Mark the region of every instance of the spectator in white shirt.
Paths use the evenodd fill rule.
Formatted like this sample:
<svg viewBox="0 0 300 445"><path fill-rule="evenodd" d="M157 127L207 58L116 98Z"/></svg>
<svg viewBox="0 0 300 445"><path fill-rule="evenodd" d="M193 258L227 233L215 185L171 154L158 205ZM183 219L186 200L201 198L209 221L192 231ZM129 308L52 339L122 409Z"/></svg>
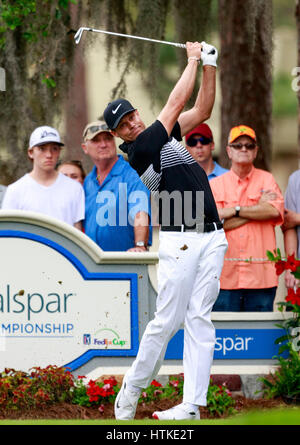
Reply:
<svg viewBox="0 0 300 445"><path fill-rule="evenodd" d="M59 172L55 168L63 145L57 130L48 126L42 126L35 129L31 135L29 143L28 156L33 165L32 171L26 174L18 180L8 186L2 204L2 209L16 209L36 212L51 216L74 226L81 230L85 212L84 195L83 187L78 182L73 180Z"/></svg>

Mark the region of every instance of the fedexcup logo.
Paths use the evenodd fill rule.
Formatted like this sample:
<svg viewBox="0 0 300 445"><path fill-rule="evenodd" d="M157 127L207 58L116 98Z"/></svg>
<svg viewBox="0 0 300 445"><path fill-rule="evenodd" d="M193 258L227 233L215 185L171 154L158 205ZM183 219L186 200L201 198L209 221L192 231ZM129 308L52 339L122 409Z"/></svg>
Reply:
<svg viewBox="0 0 300 445"><path fill-rule="evenodd" d="M96 347L105 348L110 348L114 346L119 348L124 346L128 342L125 340L120 338L120 336L114 329L104 328L96 331L92 340L90 334L84 334L83 339L83 343L87 345L92 345Z"/></svg>

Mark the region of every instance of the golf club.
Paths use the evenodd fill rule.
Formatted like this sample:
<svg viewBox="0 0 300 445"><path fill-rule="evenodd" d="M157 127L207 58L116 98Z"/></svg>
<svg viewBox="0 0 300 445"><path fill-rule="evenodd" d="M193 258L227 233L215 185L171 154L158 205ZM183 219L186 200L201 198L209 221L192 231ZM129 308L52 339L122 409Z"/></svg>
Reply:
<svg viewBox="0 0 300 445"><path fill-rule="evenodd" d="M74 37L75 43L79 44L80 41L82 36L83 31L85 31L101 33L123 37L130 38L159 43L170 45L181 48L186 48L185 44L178 43L159 40L143 37L126 34L124 34L113 32L106 31L92 28L84 27L80 27L76 33ZM211 50L210 54L215 54L215 49Z"/></svg>

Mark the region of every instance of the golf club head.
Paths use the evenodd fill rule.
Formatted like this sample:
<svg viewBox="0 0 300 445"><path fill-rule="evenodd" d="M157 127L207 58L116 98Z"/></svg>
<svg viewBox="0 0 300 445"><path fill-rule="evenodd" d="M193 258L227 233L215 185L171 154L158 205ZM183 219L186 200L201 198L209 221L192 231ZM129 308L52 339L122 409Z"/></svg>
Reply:
<svg viewBox="0 0 300 445"><path fill-rule="evenodd" d="M82 28L79 28L77 32L75 33L74 38L76 44L80 44L79 43L81 39L84 28L80 27Z"/></svg>

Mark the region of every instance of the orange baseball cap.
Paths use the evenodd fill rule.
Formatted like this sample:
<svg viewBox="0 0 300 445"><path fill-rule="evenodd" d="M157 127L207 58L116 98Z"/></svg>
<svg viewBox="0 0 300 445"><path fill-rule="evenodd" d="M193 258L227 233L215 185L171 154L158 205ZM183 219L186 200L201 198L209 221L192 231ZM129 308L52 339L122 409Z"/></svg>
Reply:
<svg viewBox="0 0 300 445"><path fill-rule="evenodd" d="M228 141L229 144L236 140L238 137L243 136L248 136L254 140L256 143L256 136L255 131L251 128L245 125L234 126L230 131Z"/></svg>

